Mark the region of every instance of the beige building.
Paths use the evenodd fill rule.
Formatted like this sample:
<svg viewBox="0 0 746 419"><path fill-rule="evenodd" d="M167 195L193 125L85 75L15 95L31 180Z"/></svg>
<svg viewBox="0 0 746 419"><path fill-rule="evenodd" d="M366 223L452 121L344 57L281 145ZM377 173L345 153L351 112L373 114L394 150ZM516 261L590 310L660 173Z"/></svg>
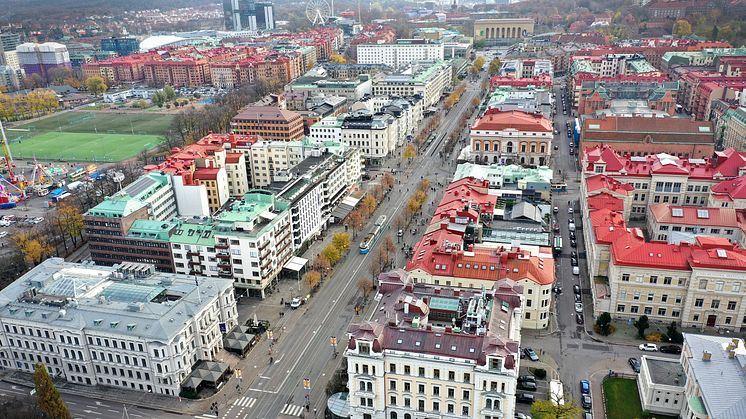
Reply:
<svg viewBox="0 0 746 419"><path fill-rule="evenodd" d="M247 106L240 111L231 121L231 127L233 132L237 134L254 135L258 135L264 139L268 140L289 141L302 139L304 135L303 120L302 116L295 112L271 106Z"/></svg>
<svg viewBox="0 0 746 419"><path fill-rule="evenodd" d="M474 37L475 41L508 41L512 40L516 41L526 37L532 36L534 32L534 20L530 18L509 18L507 19L477 19L474 23Z"/></svg>
<svg viewBox="0 0 746 419"><path fill-rule="evenodd" d="M736 109L730 109L724 114L719 123L723 125L722 138L722 147L727 148L731 147L739 151L746 151L746 107L742 106Z"/></svg>
<svg viewBox="0 0 746 419"><path fill-rule="evenodd" d="M642 409L655 414L678 416L686 403L685 392L686 379L680 360L660 357L643 355L641 359L640 372L637 377L637 383Z"/></svg>
<svg viewBox="0 0 746 419"><path fill-rule="evenodd" d="M519 354L521 314L521 296L511 281L498 282L494 290L465 292L453 289L402 283L394 277L381 281L378 318L373 321L350 325L346 352L350 395L350 415L351 419L393 418L397 419L435 417L440 418L513 418L520 358ZM451 317L464 319L456 328L451 324Z"/></svg>
<svg viewBox="0 0 746 419"><path fill-rule="evenodd" d="M475 122L470 131L471 153L472 160L476 163L487 164L491 163L528 165L533 166L544 166L548 164L551 154L551 143L553 136L552 121L542 116L516 110L487 113Z"/></svg>

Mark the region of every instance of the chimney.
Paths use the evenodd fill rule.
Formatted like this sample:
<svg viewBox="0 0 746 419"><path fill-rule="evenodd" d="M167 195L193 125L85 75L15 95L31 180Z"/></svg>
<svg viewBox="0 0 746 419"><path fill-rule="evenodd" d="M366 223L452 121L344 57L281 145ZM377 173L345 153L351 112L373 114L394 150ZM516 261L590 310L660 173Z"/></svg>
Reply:
<svg viewBox="0 0 746 419"><path fill-rule="evenodd" d="M405 314L409 314L409 303L404 303L404 312Z"/></svg>
<svg viewBox="0 0 746 419"><path fill-rule="evenodd" d="M730 359L734 359L736 354L735 350L729 350L728 353L728 358Z"/></svg>
<svg viewBox="0 0 746 419"><path fill-rule="evenodd" d="M708 351L704 350L706 351L703 351L702 358L703 361L708 361L708 363L711 359L711 355L713 355Z"/></svg>

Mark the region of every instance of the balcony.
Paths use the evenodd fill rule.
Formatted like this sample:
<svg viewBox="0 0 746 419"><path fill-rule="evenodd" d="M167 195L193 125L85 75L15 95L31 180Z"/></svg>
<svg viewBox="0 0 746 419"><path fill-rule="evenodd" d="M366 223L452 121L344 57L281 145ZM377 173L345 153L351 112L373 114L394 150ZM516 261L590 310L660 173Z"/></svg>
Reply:
<svg viewBox="0 0 746 419"><path fill-rule="evenodd" d="M270 241L269 240L264 243L260 245L259 245L258 249L261 251L267 247L270 243Z"/></svg>
<svg viewBox="0 0 746 419"><path fill-rule="evenodd" d="M218 249L226 250L230 247L229 246L227 242L225 243L217 243L215 244L215 248Z"/></svg>
<svg viewBox="0 0 746 419"><path fill-rule="evenodd" d="M222 259L230 259L231 256L230 255L228 252L219 252L216 254L217 258Z"/></svg>
<svg viewBox="0 0 746 419"><path fill-rule="evenodd" d="M231 266L231 265L230 261L224 260L219 260L217 264L219 268L230 268Z"/></svg>
<svg viewBox="0 0 746 419"><path fill-rule="evenodd" d="M219 272L218 270L218 276L222 278L232 278L233 276L232 272L220 270Z"/></svg>
<svg viewBox="0 0 746 419"><path fill-rule="evenodd" d="M189 260L188 263L190 265L200 265L200 261L198 260Z"/></svg>
<svg viewBox="0 0 746 419"><path fill-rule="evenodd" d="M188 258L189 257L199 256L199 252L191 251L192 250L186 252Z"/></svg>

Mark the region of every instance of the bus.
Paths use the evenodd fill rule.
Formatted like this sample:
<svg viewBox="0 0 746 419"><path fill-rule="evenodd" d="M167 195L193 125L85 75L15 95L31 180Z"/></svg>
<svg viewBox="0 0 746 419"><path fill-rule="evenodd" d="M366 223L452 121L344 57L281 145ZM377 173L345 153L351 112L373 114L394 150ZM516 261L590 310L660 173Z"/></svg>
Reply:
<svg viewBox="0 0 746 419"><path fill-rule="evenodd" d="M562 238L559 236L555 236L554 239L554 245L553 249L555 254L561 254L562 252Z"/></svg>
<svg viewBox="0 0 746 419"><path fill-rule="evenodd" d="M359 254L367 254L372 248L375 244L378 238L381 236L384 229L384 224L386 221L386 216L382 214L378 219L368 235L362 241L359 246Z"/></svg>
<svg viewBox="0 0 746 419"><path fill-rule="evenodd" d="M74 182L79 180L86 176L89 173L87 173L85 168L81 166L76 166L76 167L72 169L68 172L67 177L68 182Z"/></svg>

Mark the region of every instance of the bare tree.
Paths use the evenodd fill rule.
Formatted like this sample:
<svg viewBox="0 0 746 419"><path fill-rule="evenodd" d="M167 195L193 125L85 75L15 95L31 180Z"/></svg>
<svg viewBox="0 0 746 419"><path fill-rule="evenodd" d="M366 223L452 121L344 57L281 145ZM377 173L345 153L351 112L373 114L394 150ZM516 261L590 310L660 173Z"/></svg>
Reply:
<svg viewBox="0 0 746 419"><path fill-rule="evenodd" d="M358 288L363 292L363 296L366 300L368 298L368 294L374 289L374 284L372 280L368 278L362 278L358 279L357 284Z"/></svg>

